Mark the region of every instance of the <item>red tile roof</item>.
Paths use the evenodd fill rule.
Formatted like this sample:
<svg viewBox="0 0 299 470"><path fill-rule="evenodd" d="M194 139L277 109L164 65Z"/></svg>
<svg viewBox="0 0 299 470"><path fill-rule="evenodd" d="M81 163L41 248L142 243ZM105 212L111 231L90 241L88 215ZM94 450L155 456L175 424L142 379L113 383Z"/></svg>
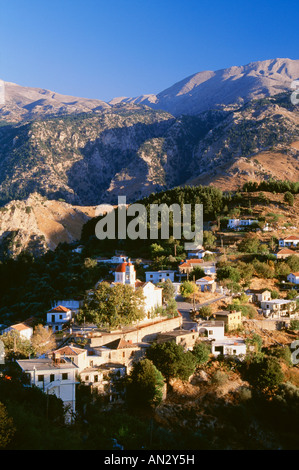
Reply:
<svg viewBox="0 0 299 470"><path fill-rule="evenodd" d="M285 248L281 249L281 250L276 253L278 254L296 254L296 252L292 250L291 250L288 248Z"/></svg>
<svg viewBox="0 0 299 470"><path fill-rule="evenodd" d="M56 313L59 312L67 312L71 310L63 306L60 305L50 310L50 312Z"/></svg>
<svg viewBox="0 0 299 470"><path fill-rule="evenodd" d="M75 347L70 346L67 346L63 347L52 352L54 353L58 353L62 355L64 354L68 356L73 356L81 354L81 353L85 352L84 349L82 349Z"/></svg>
<svg viewBox="0 0 299 470"><path fill-rule="evenodd" d="M126 266L132 266L132 263L128 262L124 262L120 264L119 264L116 269L116 272L125 272L126 270Z"/></svg>
<svg viewBox="0 0 299 470"><path fill-rule="evenodd" d="M187 260L183 262L179 265L179 269L181 267L192 267L192 265L197 264L203 263L204 262L200 259L187 259Z"/></svg>
<svg viewBox="0 0 299 470"><path fill-rule="evenodd" d="M16 329L14 330L21 331L26 329L30 329L31 328L27 325L23 323L19 323L19 324L12 325L11 328Z"/></svg>

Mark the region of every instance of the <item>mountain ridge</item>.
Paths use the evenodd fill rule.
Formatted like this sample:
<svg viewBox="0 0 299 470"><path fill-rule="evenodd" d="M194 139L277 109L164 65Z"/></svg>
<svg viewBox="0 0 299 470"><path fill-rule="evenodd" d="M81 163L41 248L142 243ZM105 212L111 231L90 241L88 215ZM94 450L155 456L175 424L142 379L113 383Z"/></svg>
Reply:
<svg viewBox="0 0 299 470"><path fill-rule="evenodd" d="M156 95L144 95L134 98L126 98L122 100L114 99L108 103L113 104L123 102L127 103L144 104L155 109L162 109L176 116L183 114L197 114L212 108L221 109L226 106L241 105L255 98L267 97L290 89L291 82L299 78L299 60L279 58L254 62L241 66L234 66L213 71L204 71L193 74L183 79Z"/></svg>
<svg viewBox="0 0 299 470"><path fill-rule="evenodd" d="M234 109L255 98L267 97L290 89L292 81L299 79L299 59L277 58L261 61L251 62L245 65L228 67L213 71L203 71L195 73L179 81L156 94L146 94L135 97L116 97L107 102L100 99L92 99L65 95L41 88L23 87L11 82L4 82L5 93L6 99L4 105L0 105L0 118L7 120L19 122L23 120L34 119L43 116L57 114L71 114L85 112L97 112L121 105L145 105L153 109L166 111L177 117L183 114L195 115L210 109Z"/></svg>

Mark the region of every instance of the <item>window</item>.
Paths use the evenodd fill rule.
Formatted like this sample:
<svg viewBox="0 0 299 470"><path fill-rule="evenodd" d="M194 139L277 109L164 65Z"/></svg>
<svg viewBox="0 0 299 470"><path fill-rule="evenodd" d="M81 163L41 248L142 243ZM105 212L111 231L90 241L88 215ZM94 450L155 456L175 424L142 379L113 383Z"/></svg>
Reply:
<svg viewBox="0 0 299 470"><path fill-rule="evenodd" d="M95 375L94 378L94 382L98 382L98 375Z"/></svg>
<svg viewBox="0 0 299 470"><path fill-rule="evenodd" d="M62 373L62 380L67 380L68 378L68 373Z"/></svg>
<svg viewBox="0 0 299 470"><path fill-rule="evenodd" d="M59 315L59 319L62 320L63 316L61 315Z"/></svg>
<svg viewBox="0 0 299 470"><path fill-rule="evenodd" d="M126 355L124 351L122 354L122 355L124 359Z"/></svg>
<svg viewBox="0 0 299 470"><path fill-rule="evenodd" d="M40 382L44 382L44 375L38 375L38 381Z"/></svg>
<svg viewBox="0 0 299 470"><path fill-rule="evenodd" d="M56 375L52 374L50 376L50 382L53 382L55 380L55 376Z"/></svg>
<svg viewBox="0 0 299 470"><path fill-rule="evenodd" d="M87 376L89 375L85 376L85 381L89 381L89 376Z"/></svg>

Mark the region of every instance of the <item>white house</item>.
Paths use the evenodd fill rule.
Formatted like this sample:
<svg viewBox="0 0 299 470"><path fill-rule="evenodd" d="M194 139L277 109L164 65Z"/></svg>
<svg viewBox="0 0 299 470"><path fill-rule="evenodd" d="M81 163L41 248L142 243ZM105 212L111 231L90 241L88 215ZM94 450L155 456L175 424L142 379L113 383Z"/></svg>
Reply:
<svg viewBox="0 0 299 470"><path fill-rule="evenodd" d="M76 372L78 372L78 366L68 359L53 355L53 358L18 360L17 362L23 371L29 377L30 385L38 387L48 394L54 394L63 401L64 407L68 410L67 419L69 421L73 412L75 414L75 387L77 382L76 377Z"/></svg>
<svg viewBox="0 0 299 470"><path fill-rule="evenodd" d="M151 282L155 284L161 282L165 281L169 278L174 283L174 279L175 271L171 270L160 270L158 271L149 271L145 272L146 280L146 282Z"/></svg>
<svg viewBox="0 0 299 470"><path fill-rule="evenodd" d="M253 302L261 303L263 301L270 301L271 299L271 291L270 291L266 289L247 289L245 292L245 294L251 298Z"/></svg>
<svg viewBox="0 0 299 470"><path fill-rule="evenodd" d="M297 284L299 284L299 272L292 272L294 273L290 273L287 277L287 280L292 283Z"/></svg>
<svg viewBox="0 0 299 470"><path fill-rule="evenodd" d="M282 299L274 299L272 300L262 301L261 304L261 308L263 312L263 313L266 317L270 316L274 318L279 318L282 316L290 316L294 311L296 308L296 301L292 300Z"/></svg>
<svg viewBox="0 0 299 470"><path fill-rule="evenodd" d="M77 314L79 311L79 310L83 305L83 301L81 300L76 300L71 299L67 300L60 300L54 303L53 308L55 308L59 306L65 307L66 309L71 310L73 314Z"/></svg>
<svg viewBox="0 0 299 470"><path fill-rule="evenodd" d="M196 258L201 259L205 257L205 255L212 254L214 253L208 250L202 249L196 249L198 250L189 251L187 256L189 257L187 258Z"/></svg>
<svg viewBox="0 0 299 470"><path fill-rule="evenodd" d="M223 321L213 320L214 321L203 321L198 324L198 330L199 336L206 336L211 343L211 352L214 356L218 356L219 354L226 355L230 355L241 356L246 354L246 345L245 340L241 338L229 337L224 334L225 329L225 325Z"/></svg>
<svg viewBox="0 0 299 470"><path fill-rule="evenodd" d="M226 337L219 340L213 341L211 345L213 346L211 351L214 356L223 355L243 356L246 355L246 351L247 349L246 344L244 339L237 338L233 337Z"/></svg>
<svg viewBox="0 0 299 470"><path fill-rule="evenodd" d="M213 320L209 321L203 321L199 323L198 324L197 328L199 335L202 335L207 336L208 339L213 340L219 340L224 338L224 331L225 327L223 321L216 321Z"/></svg>
<svg viewBox="0 0 299 470"><path fill-rule="evenodd" d="M30 340L33 334L33 328L27 325L25 324L27 323L17 323L19 324L12 325L4 329L4 333L8 333L11 331L15 331L19 333L21 338L24 339Z"/></svg>
<svg viewBox="0 0 299 470"><path fill-rule="evenodd" d="M299 242L299 237L296 235L292 235L283 239L279 239L279 246L284 247L290 247L294 246L294 247L298 246Z"/></svg>
<svg viewBox="0 0 299 470"><path fill-rule="evenodd" d="M53 329L54 331L58 331L62 329L63 325L71 320L72 316L72 310L68 308L61 305L58 305L47 312L47 325Z"/></svg>
<svg viewBox="0 0 299 470"><path fill-rule="evenodd" d="M216 284L214 279L209 276L206 276L196 280L196 285L200 288L202 292L209 291L214 292L216 288Z"/></svg>
<svg viewBox="0 0 299 470"><path fill-rule="evenodd" d="M258 223L258 220L248 219L229 219L227 226L227 228L235 230L240 230L245 227L251 226L253 224Z"/></svg>

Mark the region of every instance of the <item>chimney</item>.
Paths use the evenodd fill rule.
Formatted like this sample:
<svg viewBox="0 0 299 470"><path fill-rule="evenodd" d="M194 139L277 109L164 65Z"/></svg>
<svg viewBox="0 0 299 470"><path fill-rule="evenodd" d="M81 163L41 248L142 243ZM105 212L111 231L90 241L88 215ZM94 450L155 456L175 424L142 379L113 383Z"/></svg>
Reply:
<svg viewBox="0 0 299 470"><path fill-rule="evenodd" d="M59 353L55 353L54 352L53 357L55 364L59 364L60 362L61 355Z"/></svg>

